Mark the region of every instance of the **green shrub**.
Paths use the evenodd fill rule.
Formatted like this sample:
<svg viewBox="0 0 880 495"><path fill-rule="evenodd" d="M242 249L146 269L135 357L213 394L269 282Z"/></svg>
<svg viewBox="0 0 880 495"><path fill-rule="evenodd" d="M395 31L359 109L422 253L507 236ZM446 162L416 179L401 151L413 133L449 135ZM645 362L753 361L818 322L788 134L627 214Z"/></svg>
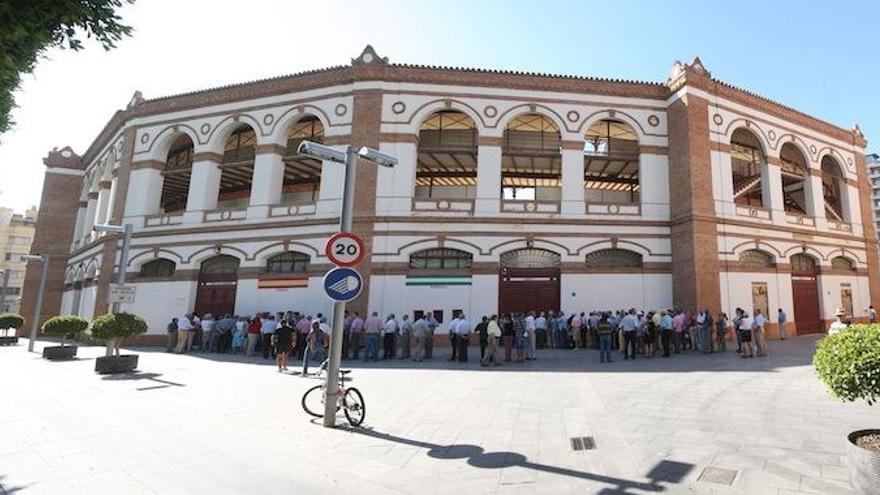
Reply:
<svg viewBox="0 0 880 495"><path fill-rule="evenodd" d="M869 404L874 404L880 397L880 325L859 324L823 338L817 345L817 350L814 356L813 365L819 377L834 396L846 401L864 400Z"/></svg>
<svg viewBox="0 0 880 495"><path fill-rule="evenodd" d="M25 321L20 315L11 313L0 314L0 329L18 329L23 326Z"/></svg>
<svg viewBox="0 0 880 495"><path fill-rule="evenodd" d="M49 319L42 325L41 330L43 334L65 338L72 338L78 333L88 329L88 320L74 315L61 315L55 316Z"/></svg>
<svg viewBox="0 0 880 495"><path fill-rule="evenodd" d="M91 334L95 338L101 340L108 340L121 339L142 334L147 331L147 323L143 318L137 315L123 312L124 313L106 314L95 318L92 322Z"/></svg>

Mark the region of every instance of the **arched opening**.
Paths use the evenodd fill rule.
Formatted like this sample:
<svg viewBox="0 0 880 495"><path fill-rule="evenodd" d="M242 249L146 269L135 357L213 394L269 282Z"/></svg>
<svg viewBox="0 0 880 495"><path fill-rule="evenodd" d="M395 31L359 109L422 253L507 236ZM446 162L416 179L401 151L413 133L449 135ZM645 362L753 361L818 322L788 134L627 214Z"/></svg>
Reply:
<svg viewBox="0 0 880 495"><path fill-rule="evenodd" d="M238 275L239 259L233 256L220 254L207 259L202 262L200 267L195 307L195 311L199 316L209 313L215 315L234 314Z"/></svg>
<svg viewBox="0 0 880 495"><path fill-rule="evenodd" d="M643 256L639 253L629 250L617 248L608 248L588 253L585 257L585 263L588 268L601 270L612 269L641 269L643 266Z"/></svg>
<svg viewBox="0 0 880 495"><path fill-rule="evenodd" d="M843 206L843 193L846 189L846 183L840 167L836 160L828 154L822 158L821 165L823 190L824 204L826 216L839 222L846 222L846 217Z"/></svg>
<svg viewBox="0 0 880 495"><path fill-rule="evenodd" d="M183 211L186 207L192 169L194 144L188 135L182 133L172 144L167 156L163 170L163 183L160 201L160 212L169 213Z"/></svg>
<svg viewBox="0 0 880 495"><path fill-rule="evenodd" d="M502 147L502 164L501 177L502 197L506 200L560 201L562 177L561 172L561 137L558 127L548 118L540 114L530 113L515 117L508 125L504 132Z"/></svg>
<svg viewBox="0 0 880 495"><path fill-rule="evenodd" d="M415 191L415 198L468 199L473 199L476 195L477 167L477 134L475 122L465 113L454 110L445 110L434 113L423 122L419 131L418 154Z"/></svg>
<svg viewBox="0 0 880 495"><path fill-rule="evenodd" d="M797 334L818 333L824 330L821 320L817 279L818 265L813 257L803 253L798 253L790 257L791 268L792 292L794 307L794 317Z"/></svg>
<svg viewBox="0 0 880 495"><path fill-rule="evenodd" d="M765 162L765 158L760 141L753 133L743 128L734 130L731 139L730 152L733 184L734 202L739 205L754 207L766 207L763 196L763 169Z"/></svg>
<svg viewBox="0 0 880 495"><path fill-rule="evenodd" d="M306 115L293 124L288 133L287 139L286 154L284 158L284 179L282 189L282 204L288 205L297 204L307 204L317 202L319 195L322 170L322 162L317 159L298 153L298 147L304 141L323 143L325 135L325 130L323 125L317 117L310 115Z"/></svg>
<svg viewBox="0 0 880 495"><path fill-rule="evenodd" d="M256 145L256 133L250 125L241 123L226 140L223 156L220 166L221 170L221 181L217 209L240 209L248 206L253 174Z"/></svg>
<svg viewBox="0 0 880 495"><path fill-rule="evenodd" d="M139 275L143 278L158 278L169 277L174 274L176 267L175 263L171 260L163 258L158 258L145 263L140 268Z"/></svg>
<svg viewBox="0 0 880 495"><path fill-rule="evenodd" d="M639 155L638 137L634 129L626 123L617 120L605 119L595 123L588 128L585 135L584 158L584 175L585 201L589 203L620 204L635 204L640 202Z"/></svg>
<svg viewBox="0 0 880 495"><path fill-rule="evenodd" d="M856 266L854 262L847 258L842 256L838 256L831 259L832 271L843 273L848 273L856 271Z"/></svg>
<svg viewBox="0 0 880 495"><path fill-rule="evenodd" d="M757 249L751 249L742 252L739 256L738 262L741 269L746 270L760 270L774 267L773 255Z"/></svg>
<svg viewBox="0 0 880 495"><path fill-rule="evenodd" d="M308 273L310 261L310 255L295 251L287 251L275 255L267 259L265 269L266 273L277 274L304 274Z"/></svg>
<svg viewBox="0 0 880 495"><path fill-rule="evenodd" d="M808 211L807 204L807 196L805 188L808 171L807 162L802 152L793 144L789 142L782 145L780 155L783 202L785 212L800 215L806 215Z"/></svg>
<svg viewBox="0 0 880 495"><path fill-rule="evenodd" d="M473 258L472 254L461 250L449 248L432 248L416 252L410 255L409 266L410 273L425 274L448 274L452 273L461 274L469 274L472 266Z"/></svg>
<svg viewBox="0 0 880 495"><path fill-rule="evenodd" d="M500 259L501 276L499 278L499 311L503 313L516 312L559 310L561 263L561 256L555 252L536 248L523 248L501 254Z"/></svg>

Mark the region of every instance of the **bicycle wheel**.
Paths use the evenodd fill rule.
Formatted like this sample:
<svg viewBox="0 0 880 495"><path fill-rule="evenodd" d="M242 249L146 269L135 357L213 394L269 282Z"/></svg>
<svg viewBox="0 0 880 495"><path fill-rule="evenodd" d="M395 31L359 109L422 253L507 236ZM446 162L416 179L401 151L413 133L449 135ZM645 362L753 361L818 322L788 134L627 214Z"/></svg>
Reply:
<svg viewBox="0 0 880 495"><path fill-rule="evenodd" d="M357 388L347 388L343 397L343 402L344 412L347 419L352 426L360 426L365 417L365 402L363 397Z"/></svg>
<svg viewBox="0 0 880 495"><path fill-rule="evenodd" d="M322 385L316 385L305 392L301 401L304 411L308 414L315 417L323 417L324 407L324 394Z"/></svg>

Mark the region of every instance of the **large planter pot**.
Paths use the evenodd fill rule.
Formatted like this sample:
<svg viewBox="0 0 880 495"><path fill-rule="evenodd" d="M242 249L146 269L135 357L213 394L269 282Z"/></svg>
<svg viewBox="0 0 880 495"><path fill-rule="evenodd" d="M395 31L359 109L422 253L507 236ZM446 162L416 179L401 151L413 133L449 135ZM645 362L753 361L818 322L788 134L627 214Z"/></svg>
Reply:
<svg viewBox="0 0 880 495"><path fill-rule="evenodd" d="M16 345L18 342L18 337L16 336L0 336L0 346L7 345Z"/></svg>
<svg viewBox="0 0 880 495"><path fill-rule="evenodd" d="M849 434L847 450L851 485L857 494L872 495L880 494L880 452L867 449L857 445L856 440L860 437L871 434L880 435L880 429L858 430Z"/></svg>
<svg viewBox="0 0 880 495"><path fill-rule="evenodd" d="M96 358L95 371L100 374L123 373L133 372L137 367L138 363L138 355L134 354L129 355L105 356Z"/></svg>
<svg viewBox="0 0 880 495"><path fill-rule="evenodd" d="M50 346L43 348L42 358L53 361L71 360L77 355L77 346L71 345L69 346Z"/></svg>

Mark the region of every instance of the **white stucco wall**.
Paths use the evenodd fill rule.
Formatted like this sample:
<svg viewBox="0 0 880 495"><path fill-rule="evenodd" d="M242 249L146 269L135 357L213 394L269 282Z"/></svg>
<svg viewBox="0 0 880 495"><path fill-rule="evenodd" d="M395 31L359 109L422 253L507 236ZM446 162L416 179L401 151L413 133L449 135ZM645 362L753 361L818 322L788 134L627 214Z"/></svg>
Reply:
<svg viewBox="0 0 880 495"><path fill-rule="evenodd" d="M561 310L567 313L598 310L612 310L634 308L647 310L664 309L672 306L672 274L563 274L561 280Z"/></svg>

